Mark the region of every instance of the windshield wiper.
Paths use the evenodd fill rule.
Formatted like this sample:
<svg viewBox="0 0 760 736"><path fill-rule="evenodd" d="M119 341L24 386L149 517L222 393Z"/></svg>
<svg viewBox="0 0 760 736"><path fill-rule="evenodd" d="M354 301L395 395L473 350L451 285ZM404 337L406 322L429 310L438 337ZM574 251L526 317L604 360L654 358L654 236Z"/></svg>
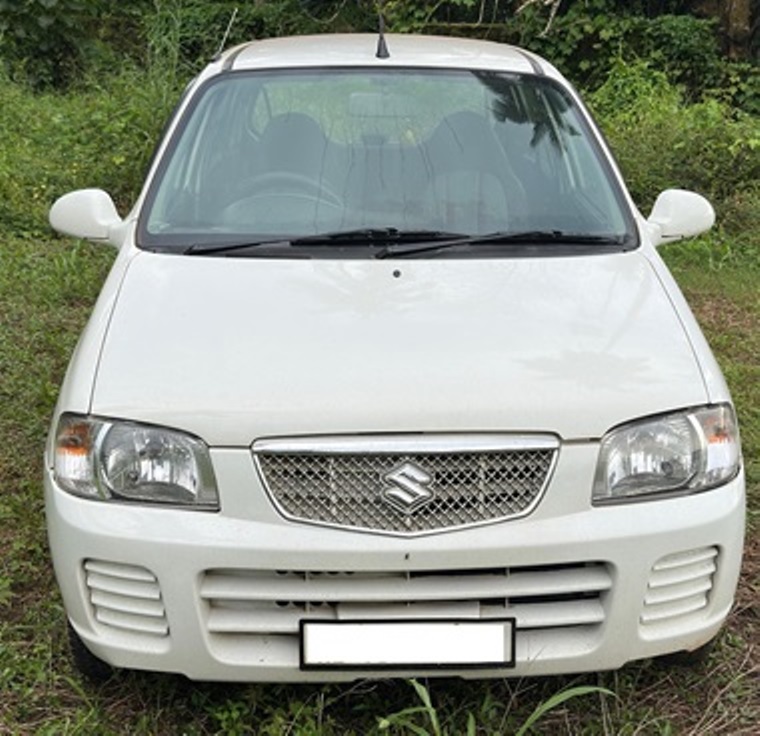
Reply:
<svg viewBox="0 0 760 736"><path fill-rule="evenodd" d="M486 244L533 245L560 245L623 246L626 241L625 236L582 234L553 230L541 231L536 231L512 232L507 231L459 237L441 241L406 245L402 244L398 245L392 244L387 246L376 253L375 258L400 257L460 246L466 246Z"/></svg>
<svg viewBox="0 0 760 736"><path fill-rule="evenodd" d="M462 233L433 230L402 230L392 227L384 228L363 228L330 232L294 238L290 241L293 246L330 245L347 243L361 245L374 245L404 243L427 243L469 237Z"/></svg>
<svg viewBox="0 0 760 736"><path fill-rule="evenodd" d="M454 239L465 239L470 236L461 233L431 230L401 230L391 227L386 228L364 228L330 232L304 236L271 238L231 243L196 243L185 249L184 253L191 255L205 255L233 253L266 246L280 248L291 247L304 247L330 245L336 246L345 245L365 245L386 246L390 244L419 243L425 244L441 241L447 242Z"/></svg>
<svg viewBox="0 0 760 736"><path fill-rule="evenodd" d="M267 239L228 243L198 243L191 245L182 252L188 255L203 255L231 253L261 247L259 246L285 247L290 245L290 240L281 238L275 239Z"/></svg>
<svg viewBox="0 0 760 736"><path fill-rule="evenodd" d="M285 250L294 247L361 245L381 246L374 256L379 259L393 257L400 257L450 248L486 244L545 245L576 245L623 246L627 240L621 236L599 235L571 233L557 230L513 232L506 231L475 235L435 230L402 230L390 228L366 228L329 232L306 236L273 238L229 243L196 243L185 249L184 253L191 255L220 255L227 254L244 255L247 250L268 247Z"/></svg>

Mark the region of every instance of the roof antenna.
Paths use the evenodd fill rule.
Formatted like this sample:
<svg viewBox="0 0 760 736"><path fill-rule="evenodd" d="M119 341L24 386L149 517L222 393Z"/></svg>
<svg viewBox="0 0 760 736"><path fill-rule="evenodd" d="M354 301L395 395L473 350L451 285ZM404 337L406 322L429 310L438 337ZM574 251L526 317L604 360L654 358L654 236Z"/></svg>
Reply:
<svg viewBox="0 0 760 736"><path fill-rule="evenodd" d="M216 53L213 58L215 60L219 58L224 50L231 31L233 25L236 19L238 12L238 7L236 6L233 11L222 39Z"/></svg>
<svg viewBox="0 0 760 736"><path fill-rule="evenodd" d="M386 59L390 57L390 54L385 39L385 22L382 10L383 3L380 3L378 10L378 14L379 36L376 54L376 58L381 59Z"/></svg>

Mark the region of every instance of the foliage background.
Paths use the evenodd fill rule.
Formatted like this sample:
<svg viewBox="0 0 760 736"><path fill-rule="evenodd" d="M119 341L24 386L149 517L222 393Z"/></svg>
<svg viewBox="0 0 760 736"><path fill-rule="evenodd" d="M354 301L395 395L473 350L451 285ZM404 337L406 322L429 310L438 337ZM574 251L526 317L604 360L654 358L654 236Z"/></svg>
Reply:
<svg viewBox="0 0 760 736"><path fill-rule="evenodd" d="M740 53L727 57L729 31L720 5L701 0L386 0L382 7L390 31L466 35L523 45L549 58L585 92L621 160L635 199L647 208L659 190L677 184L712 196L726 217L745 220L758 195L760 144L757 121L760 110L760 3L737 0L727 4L754 8ZM50 161L28 160L32 149L27 146L0 164L0 169L27 172L30 178L0 183L0 217L33 230L24 202L31 187L34 200L46 204L61 192L62 176L78 182L84 161L90 178L97 167L98 184L112 192L123 207L135 198L153 142L184 84L216 53L234 12L228 45L266 36L332 31L375 31L378 3L367 0L139 0L124 4L103 0L0 0L0 74L4 80L5 110L24 104L21 98L29 90L59 98L61 109L51 113L51 119L24 119L25 137L30 143L50 130L68 130L63 136L52 136ZM0 133L15 124L8 114L0 116Z"/></svg>

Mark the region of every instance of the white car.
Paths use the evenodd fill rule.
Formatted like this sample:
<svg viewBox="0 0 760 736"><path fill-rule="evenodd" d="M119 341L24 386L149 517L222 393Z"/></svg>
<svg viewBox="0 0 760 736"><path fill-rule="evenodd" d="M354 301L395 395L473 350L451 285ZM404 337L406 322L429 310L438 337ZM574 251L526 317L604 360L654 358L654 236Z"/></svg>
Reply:
<svg viewBox="0 0 760 736"><path fill-rule="evenodd" d="M325 681L395 676L519 677L618 668L631 660L701 649L716 636L732 605L741 561L745 498L738 430L729 392L707 344L655 247L709 229L714 211L700 195L679 190L664 191L647 219L638 212L604 141L574 91L551 64L524 50L488 42L393 35L343 35L257 41L234 48L210 64L189 87L161 142L139 200L123 220L104 191L89 189L65 195L51 208L50 221L59 232L112 244L120 250L63 383L46 452L45 479L50 545L79 667L99 674L107 666L182 673L192 679L240 681Z"/></svg>

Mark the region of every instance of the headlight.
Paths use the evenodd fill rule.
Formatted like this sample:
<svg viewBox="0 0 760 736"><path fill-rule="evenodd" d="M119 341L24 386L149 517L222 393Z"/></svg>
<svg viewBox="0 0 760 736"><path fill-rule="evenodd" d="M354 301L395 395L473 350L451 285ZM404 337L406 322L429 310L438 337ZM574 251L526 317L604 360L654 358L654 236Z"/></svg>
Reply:
<svg viewBox="0 0 760 736"><path fill-rule="evenodd" d="M54 471L56 481L61 488L75 495L96 499L192 506L207 509L218 509L218 496L208 449L201 440L183 433L163 428L122 421L113 421L73 415L63 415L58 425L55 448Z"/></svg>
<svg viewBox="0 0 760 736"><path fill-rule="evenodd" d="M728 404L675 413L630 424L612 430L602 439L600 454L594 485L593 498L595 503L621 501L647 496L654 497L669 494L697 492L718 486L730 480L738 473L741 457L738 428L733 410Z"/></svg>

